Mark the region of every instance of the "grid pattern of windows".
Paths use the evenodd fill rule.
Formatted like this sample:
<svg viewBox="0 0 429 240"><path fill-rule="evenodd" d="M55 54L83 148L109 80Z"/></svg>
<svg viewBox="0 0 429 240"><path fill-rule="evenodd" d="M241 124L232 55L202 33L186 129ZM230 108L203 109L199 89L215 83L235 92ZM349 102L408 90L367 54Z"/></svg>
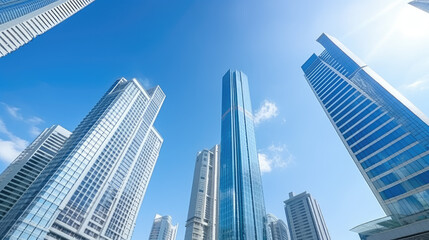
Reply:
<svg viewBox="0 0 429 240"><path fill-rule="evenodd" d="M18 200L34 181L40 173L52 159L63 145L70 135L71 133L60 126L56 125L44 130L18 157L0 176L0 220L4 217L9 210Z"/></svg>
<svg viewBox="0 0 429 240"><path fill-rule="evenodd" d="M264 228L265 206L259 165L256 146L252 110L249 90L247 78L244 73L237 71L228 71L223 78L222 91L221 153L220 162L219 213L219 227L218 229L219 239L263 239L264 235Z"/></svg>
<svg viewBox="0 0 429 240"><path fill-rule="evenodd" d="M169 216L163 216L156 214L152 227L151 232L149 238L149 240L175 240L177 234L178 224L177 224L173 226L172 223L172 218Z"/></svg>
<svg viewBox="0 0 429 240"><path fill-rule="evenodd" d="M267 239L270 240L289 240L289 232L286 224L280 219L271 214L267 214L266 219L266 223Z"/></svg>
<svg viewBox="0 0 429 240"><path fill-rule="evenodd" d="M188 214L188 219L186 223L186 227L185 240L217 240L217 213L218 207L217 202L219 175L218 171L219 165L219 145L217 145L210 150L203 150L198 153L196 159L193 182L191 195Z"/></svg>
<svg viewBox="0 0 429 240"><path fill-rule="evenodd" d="M291 239L296 240L329 240L330 238L329 234L320 209L315 199L312 198L310 194L305 192L294 196L293 193L289 193L290 198L284 202L285 204L285 211L290 233Z"/></svg>
<svg viewBox="0 0 429 240"><path fill-rule="evenodd" d="M390 86L357 59L335 39L324 34L317 40L326 48L320 56L313 55L302 67L308 82L337 131L362 173L368 177L368 182L387 214L400 215L408 215L429 210L429 199L427 195L429 184L427 172L429 171L429 127L421 113Z"/></svg>
<svg viewBox="0 0 429 240"><path fill-rule="evenodd" d="M119 79L109 90L79 125L63 148L41 174L42 177L31 186L25 199L18 201L15 216L8 218L2 230L11 238L24 238L31 237L42 238L49 232L45 230L50 229L49 236L54 237L67 235L71 237L82 239L94 239L100 237L107 239L130 239L137 213L147 185L154 166L163 140L152 126L165 97L159 86L146 92L136 80L130 81ZM117 236L105 234L103 230L111 219L108 230L126 224L125 228L121 228ZM114 214L120 216L120 222L116 221ZM121 200L113 204L112 194L114 198Z"/></svg>
<svg viewBox="0 0 429 240"><path fill-rule="evenodd" d="M74 14L94 1L95 0L11 0L13 1L0 2L0 57L2 57L24 45L36 37L42 34L66 19Z"/></svg>

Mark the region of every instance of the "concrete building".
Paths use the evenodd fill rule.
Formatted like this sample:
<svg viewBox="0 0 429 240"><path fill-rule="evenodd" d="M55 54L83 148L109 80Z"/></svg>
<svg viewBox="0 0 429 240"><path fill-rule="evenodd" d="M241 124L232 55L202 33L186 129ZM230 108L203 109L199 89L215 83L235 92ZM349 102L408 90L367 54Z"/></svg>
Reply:
<svg viewBox="0 0 429 240"><path fill-rule="evenodd" d="M285 211L290 234L291 240L330 240L330 238L326 224L319 206L317 202L309 193L305 192L295 195L291 192L288 200L284 201L285 205Z"/></svg>
<svg viewBox="0 0 429 240"><path fill-rule="evenodd" d="M167 216L162 216L156 213L149 238L149 240L175 240L176 238L178 228L178 224L174 225L172 225L172 220L171 216L165 215Z"/></svg>
<svg viewBox="0 0 429 240"><path fill-rule="evenodd" d="M185 240L217 240L218 211L218 207L219 171L219 145L215 145L211 150L202 150L197 155L195 166L193 182L191 195L188 214L188 219L186 223L186 227Z"/></svg>

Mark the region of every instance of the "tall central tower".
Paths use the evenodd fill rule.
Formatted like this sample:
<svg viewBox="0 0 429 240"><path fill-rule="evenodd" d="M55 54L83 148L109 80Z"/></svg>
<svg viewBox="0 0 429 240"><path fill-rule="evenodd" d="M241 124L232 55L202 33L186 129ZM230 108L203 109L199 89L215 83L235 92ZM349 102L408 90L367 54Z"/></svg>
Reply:
<svg viewBox="0 0 429 240"><path fill-rule="evenodd" d="M261 240L267 238L264 235L264 222L265 210L260 169L257 155L252 110L247 77L243 72L230 70L223 76L222 91L221 148L220 171L219 210L219 239L226 239L231 240L246 239Z"/></svg>

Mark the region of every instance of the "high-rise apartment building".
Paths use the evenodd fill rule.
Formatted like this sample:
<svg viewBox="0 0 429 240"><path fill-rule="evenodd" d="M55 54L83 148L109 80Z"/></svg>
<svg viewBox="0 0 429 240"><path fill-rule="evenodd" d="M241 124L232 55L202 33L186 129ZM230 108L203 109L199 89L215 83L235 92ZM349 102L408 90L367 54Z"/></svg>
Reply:
<svg viewBox="0 0 429 240"><path fill-rule="evenodd" d="M267 240L289 240L289 232L286 224L280 219L271 214L267 214L266 219L266 220Z"/></svg>
<svg viewBox="0 0 429 240"><path fill-rule="evenodd" d="M149 240L175 240L176 238L178 228L178 224L174 225L172 224L172 220L171 216L165 215L167 216L162 216L156 213L149 238Z"/></svg>
<svg viewBox="0 0 429 240"><path fill-rule="evenodd" d="M163 140L153 125L165 97L159 86L146 91L137 80L129 81L123 78L115 82L91 111L78 126L59 152L47 165L36 180L9 211L0 221L0 239L105 239L130 239L135 225L136 218L160 150Z"/></svg>
<svg viewBox="0 0 429 240"><path fill-rule="evenodd" d="M415 1L411 1L409 4L414 6L420 9L429 13L429 0L413 0Z"/></svg>
<svg viewBox="0 0 429 240"><path fill-rule="evenodd" d="M185 240L217 240L218 210L219 169L219 145L215 145L211 150L203 150L198 153L196 159L193 182L191 195L188 214L188 219L186 223L186 227Z"/></svg>
<svg viewBox="0 0 429 240"><path fill-rule="evenodd" d="M379 230L392 228L398 224L402 225L427 216L426 212L429 208L429 119L410 102L352 53L336 39L323 33L317 40L325 49L318 57L314 53L302 67L308 82L331 122L358 168L387 215L400 222L379 224Z"/></svg>
<svg viewBox="0 0 429 240"><path fill-rule="evenodd" d="M46 129L21 153L3 172L0 176L0 221L3 217L18 200L29 187L33 183L40 173L52 159L62 147L65 142L70 136L71 132L58 125L55 125Z"/></svg>
<svg viewBox="0 0 429 240"><path fill-rule="evenodd" d="M222 87L222 102L221 135L220 177L219 200L219 221L218 236L220 240L242 240L246 239L261 240L266 238L264 229L265 207L260 169L258 160L254 129L254 123L247 77L243 72L230 70L223 76Z"/></svg>
<svg viewBox="0 0 429 240"><path fill-rule="evenodd" d="M295 195L291 192L288 200L284 201L285 205L285 211L290 234L291 240L330 240L330 238L326 224L319 206L317 202L309 193L305 192Z"/></svg>
<svg viewBox="0 0 429 240"><path fill-rule="evenodd" d="M74 14L94 1L95 0L0 0L0 58L15 50L45 32Z"/></svg>

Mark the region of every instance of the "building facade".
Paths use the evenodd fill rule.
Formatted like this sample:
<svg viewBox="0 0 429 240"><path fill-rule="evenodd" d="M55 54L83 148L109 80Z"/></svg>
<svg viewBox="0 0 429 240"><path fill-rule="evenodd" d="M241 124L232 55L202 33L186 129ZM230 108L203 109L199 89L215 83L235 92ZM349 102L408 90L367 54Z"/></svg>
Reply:
<svg viewBox="0 0 429 240"><path fill-rule="evenodd" d="M193 182L188 214L188 219L186 223L186 227L185 240L217 240L218 210L218 202L219 176L219 164L220 146L216 145L210 150L202 150L197 155L195 166Z"/></svg>
<svg viewBox="0 0 429 240"><path fill-rule="evenodd" d="M224 75L222 83L222 104L221 137L220 177L219 200L219 224L218 235L220 240L235 240L248 239L259 240L266 239L264 228L265 208L261 178L256 146L254 128L254 123L247 77L243 72L230 70Z"/></svg>
<svg viewBox="0 0 429 240"><path fill-rule="evenodd" d="M94 1L95 0L2 0L0 3L0 58L15 50L38 36L42 34L74 14Z"/></svg>
<svg viewBox="0 0 429 240"><path fill-rule="evenodd" d="M134 228L137 215L160 150L163 140L153 126L154 122L164 100L165 96L159 86L146 91L137 80L129 81L123 78L115 82L91 111L78 126L59 152L48 164L36 180L10 210L0 221L0 236L4 239L77 239L81 240L92 239L130 239Z"/></svg>
<svg viewBox="0 0 429 240"><path fill-rule="evenodd" d="M330 238L326 224L319 206L316 200L307 192L303 192L303 193L296 195L289 193L289 200L284 201L285 205L285 211L290 234L291 240L330 240Z"/></svg>
<svg viewBox="0 0 429 240"><path fill-rule="evenodd" d="M178 228L178 224L174 225L172 225L172 220L171 216L165 215L167 216L162 216L156 213L149 238L149 240L175 240L176 238Z"/></svg>
<svg viewBox="0 0 429 240"><path fill-rule="evenodd" d="M361 173L379 202L386 213L394 219L404 219L404 222L410 222L409 217L419 215L420 219L429 208L429 119L410 102L352 53L336 39L323 33L317 40L326 49L317 57L314 53L302 67L309 84L331 122Z"/></svg>
<svg viewBox="0 0 429 240"><path fill-rule="evenodd" d="M420 9L429 13L429 0L413 0L415 1L411 1L409 4L414 6Z"/></svg>
<svg viewBox="0 0 429 240"><path fill-rule="evenodd" d="M70 136L71 132L58 125L55 125L46 129L20 154L3 172L0 176L0 221L35 180L41 172L62 147L65 142Z"/></svg>
<svg viewBox="0 0 429 240"><path fill-rule="evenodd" d="M287 225L280 219L271 214L267 214L266 219L266 223L267 239L272 240L289 240L289 233Z"/></svg>

